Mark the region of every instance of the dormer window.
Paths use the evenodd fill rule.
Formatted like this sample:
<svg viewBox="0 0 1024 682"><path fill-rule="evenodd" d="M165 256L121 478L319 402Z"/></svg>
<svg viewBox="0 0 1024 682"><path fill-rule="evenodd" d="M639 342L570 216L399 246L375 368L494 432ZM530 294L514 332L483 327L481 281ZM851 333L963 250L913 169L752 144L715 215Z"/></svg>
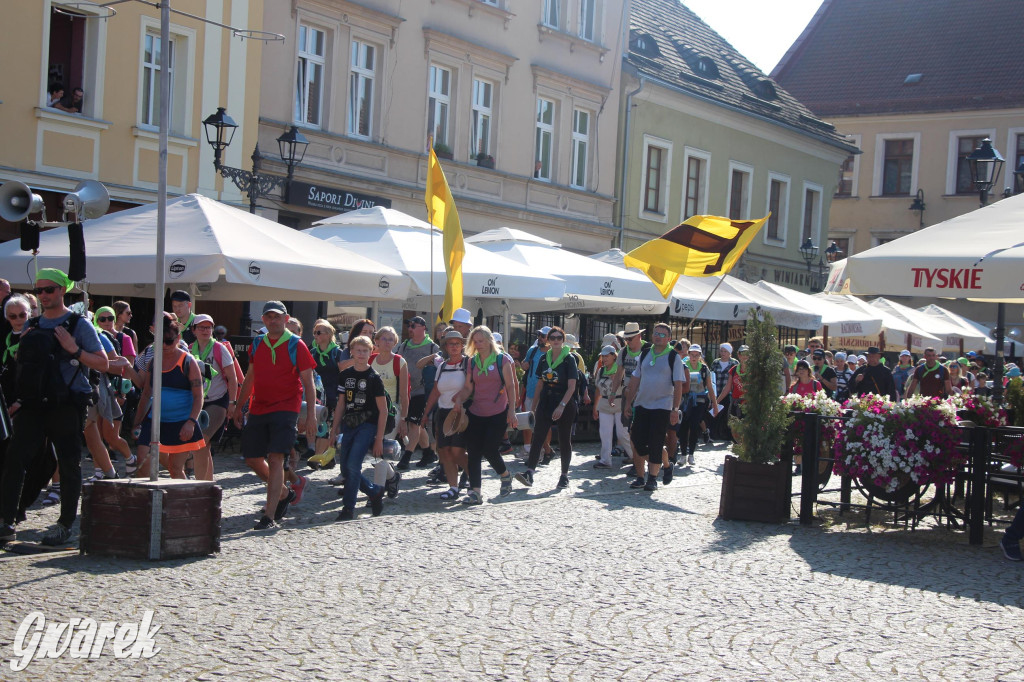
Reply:
<svg viewBox="0 0 1024 682"><path fill-rule="evenodd" d="M656 40L649 34L636 32L631 34L630 43L630 51L651 58L656 58L661 56Z"/></svg>
<svg viewBox="0 0 1024 682"><path fill-rule="evenodd" d="M757 97L763 100L770 101L777 99L777 93L773 84L768 79L762 79L755 82L751 87L752 90Z"/></svg>
<svg viewBox="0 0 1024 682"><path fill-rule="evenodd" d="M694 64L694 69L697 74L703 77L711 79L715 79L719 77L719 74L717 66L709 57L702 56L697 59Z"/></svg>

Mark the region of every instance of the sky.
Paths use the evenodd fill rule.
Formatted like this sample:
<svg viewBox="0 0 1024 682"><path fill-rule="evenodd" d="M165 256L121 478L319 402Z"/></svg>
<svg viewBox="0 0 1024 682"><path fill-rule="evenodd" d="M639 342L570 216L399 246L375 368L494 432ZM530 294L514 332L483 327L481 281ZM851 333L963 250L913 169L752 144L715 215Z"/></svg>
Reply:
<svg viewBox="0 0 1024 682"><path fill-rule="evenodd" d="M683 0L684 4L766 74L771 71L802 31L821 4L823 0Z"/></svg>

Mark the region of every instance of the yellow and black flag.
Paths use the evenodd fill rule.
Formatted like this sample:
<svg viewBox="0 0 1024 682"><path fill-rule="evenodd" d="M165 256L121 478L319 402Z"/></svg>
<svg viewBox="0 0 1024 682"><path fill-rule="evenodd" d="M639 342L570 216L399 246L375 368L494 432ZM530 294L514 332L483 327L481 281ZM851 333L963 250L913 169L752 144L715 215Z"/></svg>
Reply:
<svg viewBox="0 0 1024 682"><path fill-rule="evenodd" d="M624 264L628 267L634 267L644 271L667 300L680 275L702 277L726 274L732 268L770 216L757 220L732 220L724 217L700 215L691 217L660 237L645 243L625 255Z"/></svg>

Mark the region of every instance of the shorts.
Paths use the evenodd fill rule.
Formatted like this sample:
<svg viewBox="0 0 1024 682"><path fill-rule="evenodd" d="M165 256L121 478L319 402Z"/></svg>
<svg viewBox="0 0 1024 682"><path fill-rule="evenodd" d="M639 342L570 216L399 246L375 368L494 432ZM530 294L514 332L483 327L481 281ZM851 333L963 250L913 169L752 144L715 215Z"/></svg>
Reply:
<svg viewBox="0 0 1024 682"><path fill-rule="evenodd" d="M182 427L188 420L173 422L161 422L160 435L160 451L171 454L198 451L207 445L198 424L194 422L193 433L190 439L182 441L180 437L180 431ZM141 424L139 437L136 441L140 444L147 445L151 442L152 434L152 419L148 416Z"/></svg>
<svg viewBox="0 0 1024 682"><path fill-rule="evenodd" d="M637 457L652 457L660 461L667 431L670 424L670 410L654 409L649 409L637 406L634 411L630 434L634 448L634 452Z"/></svg>
<svg viewBox="0 0 1024 682"><path fill-rule="evenodd" d="M426 402L426 396L422 395L410 396L408 410L408 414L405 419L406 423L419 424L422 422L423 414Z"/></svg>
<svg viewBox="0 0 1024 682"><path fill-rule="evenodd" d="M229 401L227 392L224 395L217 399L213 400L208 399L204 401L204 409L211 407L221 407L227 410Z"/></svg>
<svg viewBox="0 0 1024 682"><path fill-rule="evenodd" d="M100 418L110 422L121 420L123 416L123 412L120 406L115 399L113 392L105 378L101 380L97 389L98 393L98 398L95 405L90 405L87 414L87 421L96 421Z"/></svg>
<svg viewBox="0 0 1024 682"><path fill-rule="evenodd" d="M268 453L290 454L292 450L297 434L297 426L298 412L280 411L263 414L249 415L242 434L242 449L244 459L265 457Z"/></svg>
<svg viewBox="0 0 1024 682"><path fill-rule="evenodd" d="M449 436L445 436L443 432L443 426L444 422L452 408L442 408L438 407L435 412L434 423L435 424L436 442L435 448L452 447L465 449L465 432L460 433Z"/></svg>
<svg viewBox="0 0 1024 682"><path fill-rule="evenodd" d="M533 407L536 394L535 392L534 397L526 396L524 397L523 406L523 411L528 412L533 411Z"/></svg>

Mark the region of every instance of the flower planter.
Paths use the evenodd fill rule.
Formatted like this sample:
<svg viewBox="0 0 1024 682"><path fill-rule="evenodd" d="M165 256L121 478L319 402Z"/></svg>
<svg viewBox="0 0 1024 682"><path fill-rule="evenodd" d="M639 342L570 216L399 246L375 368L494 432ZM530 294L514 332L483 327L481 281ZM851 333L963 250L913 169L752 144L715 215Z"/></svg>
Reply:
<svg viewBox="0 0 1024 682"><path fill-rule="evenodd" d="M481 158L477 160L477 164L479 167L491 169L495 169L495 161L493 157L489 157L487 158Z"/></svg>
<svg viewBox="0 0 1024 682"><path fill-rule="evenodd" d="M449 151L438 151L435 147L435 155L438 159L453 160L453 153Z"/></svg>
<svg viewBox="0 0 1024 682"><path fill-rule="evenodd" d="M719 516L723 519L777 523L784 523L790 520L791 511L792 477L786 460L771 464L743 462L732 456L727 456L725 460L722 485Z"/></svg>

